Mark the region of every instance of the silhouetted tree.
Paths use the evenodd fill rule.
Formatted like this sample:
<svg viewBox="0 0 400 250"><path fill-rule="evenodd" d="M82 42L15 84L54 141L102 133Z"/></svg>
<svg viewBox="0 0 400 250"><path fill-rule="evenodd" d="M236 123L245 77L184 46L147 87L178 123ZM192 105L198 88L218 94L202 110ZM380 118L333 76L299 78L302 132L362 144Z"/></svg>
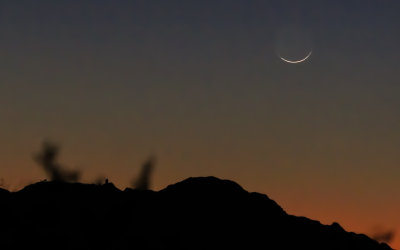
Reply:
<svg viewBox="0 0 400 250"><path fill-rule="evenodd" d="M141 172L140 173L137 179L133 180L132 185L133 188L140 190L146 190L150 189L150 181L151 175L153 171L155 163L155 159L154 156L151 156L142 166Z"/></svg>
<svg viewBox="0 0 400 250"><path fill-rule="evenodd" d="M69 171L62 169L61 165L56 162L57 157L59 152L58 146L51 142L45 141L42 146L42 151L33 157L36 161L43 169L52 181L73 182L79 180L80 174L78 171Z"/></svg>
<svg viewBox="0 0 400 250"><path fill-rule="evenodd" d="M372 238L379 242L390 243L391 243L395 235L395 230L384 230L380 228L376 228L374 233L373 233L371 238Z"/></svg>

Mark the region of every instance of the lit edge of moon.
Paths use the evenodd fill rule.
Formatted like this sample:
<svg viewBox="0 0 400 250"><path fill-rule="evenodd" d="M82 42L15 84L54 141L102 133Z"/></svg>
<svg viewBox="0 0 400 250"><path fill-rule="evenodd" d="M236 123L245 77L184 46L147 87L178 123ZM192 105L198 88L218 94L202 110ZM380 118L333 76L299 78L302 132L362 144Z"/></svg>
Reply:
<svg viewBox="0 0 400 250"><path fill-rule="evenodd" d="M311 55L313 51L311 50L305 58L298 60L295 61L286 59L278 55L280 59L284 61L285 62L293 64L296 64L301 63L307 60Z"/></svg>

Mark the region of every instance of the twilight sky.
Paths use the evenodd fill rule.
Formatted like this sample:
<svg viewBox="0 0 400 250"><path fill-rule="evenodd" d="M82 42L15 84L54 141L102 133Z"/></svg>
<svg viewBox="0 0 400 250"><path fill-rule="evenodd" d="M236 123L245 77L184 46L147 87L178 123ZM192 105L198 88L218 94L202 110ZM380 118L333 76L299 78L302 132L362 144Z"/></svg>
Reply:
<svg viewBox="0 0 400 250"><path fill-rule="evenodd" d="M106 176L120 188L126 187L138 172L141 164L152 153L158 158L152 187L157 190L187 177L213 175L234 180L248 190L267 194L291 214L306 216L327 223L338 221L347 230L371 234L378 230L400 230L400 74L400 0L310 0L306 1L284 0L123 1L87 0L0 1L0 177L8 188L15 190L31 182L47 178L32 159L44 139L51 139L63 146L60 162L69 167L82 169L84 181L92 181L101 176ZM279 59L278 54L294 60L303 58L311 49L313 55L302 64L288 64ZM400 249L400 232L395 237L392 247Z"/></svg>

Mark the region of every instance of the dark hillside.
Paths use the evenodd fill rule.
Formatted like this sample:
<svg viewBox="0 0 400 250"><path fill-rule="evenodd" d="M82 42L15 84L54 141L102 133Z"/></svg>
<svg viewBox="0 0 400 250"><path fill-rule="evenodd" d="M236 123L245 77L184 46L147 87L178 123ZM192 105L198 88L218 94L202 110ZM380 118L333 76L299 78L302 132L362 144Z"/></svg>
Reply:
<svg viewBox="0 0 400 250"><path fill-rule="evenodd" d="M329 226L306 218L289 215L275 202L263 194L247 192L234 182L213 177L201 178L191 178L170 186L158 192L128 189L121 191L112 184L96 185L76 183L52 182L40 182L26 187L21 191L13 193L0 189L1 219L2 225L0 232L2 249L156 249L278 249L370 250L387 250L392 249L385 244L380 244L364 235L345 232L337 222Z"/></svg>

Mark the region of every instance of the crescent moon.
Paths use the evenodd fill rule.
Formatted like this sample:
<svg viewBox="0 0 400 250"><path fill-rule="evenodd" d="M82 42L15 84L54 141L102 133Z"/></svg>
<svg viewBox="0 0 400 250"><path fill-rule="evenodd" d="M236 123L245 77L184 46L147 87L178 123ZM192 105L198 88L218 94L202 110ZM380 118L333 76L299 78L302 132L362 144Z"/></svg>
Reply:
<svg viewBox="0 0 400 250"><path fill-rule="evenodd" d="M280 56L279 56L282 61L283 59L283 61L288 63L295 64L300 63L305 61L311 56L312 52L311 50L306 57L300 60L295 61L289 60L286 59Z"/></svg>

